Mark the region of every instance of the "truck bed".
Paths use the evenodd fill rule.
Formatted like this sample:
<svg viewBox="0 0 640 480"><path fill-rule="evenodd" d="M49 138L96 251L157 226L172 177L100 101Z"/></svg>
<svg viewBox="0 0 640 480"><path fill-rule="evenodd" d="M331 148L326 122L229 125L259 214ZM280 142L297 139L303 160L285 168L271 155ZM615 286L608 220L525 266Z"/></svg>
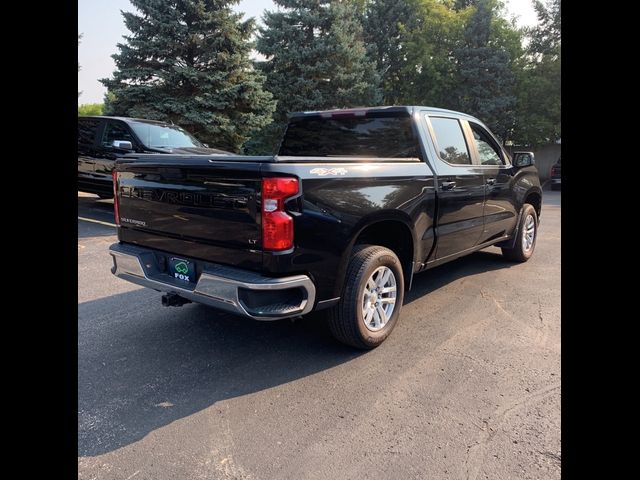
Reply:
<svg viewBox="0 0 640 480"><path fill-rule="evenodd" d="M319 179L330 178L330 165L361 164L380 164L391 159L368 157L317 157L161 154L132 154L117 161L116 168L120 222L119 239L124 242L172 253L177 252L206 261L235 266L255 271L263 271L261 204L261 183L264 176L295 175L294 171ZM418 158L392 159L395 164L421 164ZM357 176L370 176L369 171L354 171L350 174ZM322 170L314 174L312 165L319 165ZM287 168L278 169L275 164L287 164Z"/></svg>

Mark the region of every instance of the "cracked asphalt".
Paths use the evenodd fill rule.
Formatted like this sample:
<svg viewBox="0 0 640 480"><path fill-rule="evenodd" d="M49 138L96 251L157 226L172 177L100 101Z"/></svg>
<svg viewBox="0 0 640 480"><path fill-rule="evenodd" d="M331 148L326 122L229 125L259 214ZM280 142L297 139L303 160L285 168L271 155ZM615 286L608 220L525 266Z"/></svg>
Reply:
<svg viewBox="0 0 640 480"><path fill-rule="evenodd" d="M78 291L78 470L80 479L551 479L560 479L561 447L560 192L545 191L541 226L534 256L527 264L508 264L494 247L417 275L395 331L379 349L364 353L341 346L332 339L319 313L300 321L254 322L194 304L178 308L161 307L159 294L112 277L107 249L115 239L110 202L79 193Z"/></svg>

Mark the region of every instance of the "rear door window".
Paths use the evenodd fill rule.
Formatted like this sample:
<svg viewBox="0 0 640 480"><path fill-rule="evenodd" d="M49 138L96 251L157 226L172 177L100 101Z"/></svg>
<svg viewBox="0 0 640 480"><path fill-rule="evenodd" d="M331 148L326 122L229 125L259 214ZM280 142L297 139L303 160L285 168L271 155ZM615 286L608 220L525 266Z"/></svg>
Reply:
<svg viewBox="0 0 640 480"><path fill-rule="evenodd" d="M435 141L439 157L444 161L453 165L471 165L471 159L460 122L456 118L434 117L430 117L431 124L435 135Z"/></svg>

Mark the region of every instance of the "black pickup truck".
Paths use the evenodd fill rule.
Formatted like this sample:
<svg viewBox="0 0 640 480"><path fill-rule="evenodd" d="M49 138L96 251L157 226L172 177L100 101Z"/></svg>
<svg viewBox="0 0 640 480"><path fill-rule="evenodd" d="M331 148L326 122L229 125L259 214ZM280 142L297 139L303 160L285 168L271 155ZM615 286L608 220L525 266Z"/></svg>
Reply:
<svg viewBox="0 0 640 480"><path fill-rule="evenodd" d="M176 125L151 120L123 117L95 116L78 117L78 190L96 194L103 198L113 197L112 172L117 159L130 153L161 153L166 154L179 153L202 154L231 154L226 151L210 148Z"/></svg>
<svg viewBox="0 0 640 480"><path fill-rule="evenodd" d="M531 152L516 152L512 159L482 122L466 114L434 108L412 106L305 112L292 115L277 156L130 155L117 161L114 172L115 210L119 242L109 247L114 263L112 273L123 279L161 291L163 304L178 306L193 300L255 319L268 320L302 316L314 310L326 309L331 332L342 342L360 348L375 348L388 336L398 321L405 292L410 288L413 274L495 244L509 260L526 262L534 251L543 195Z"/></svg>

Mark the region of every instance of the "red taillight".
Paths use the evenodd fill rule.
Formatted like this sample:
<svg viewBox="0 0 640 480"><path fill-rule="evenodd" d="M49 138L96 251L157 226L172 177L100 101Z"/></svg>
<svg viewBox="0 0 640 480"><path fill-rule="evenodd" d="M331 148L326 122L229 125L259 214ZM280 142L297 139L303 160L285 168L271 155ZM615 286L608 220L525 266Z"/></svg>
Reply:
<svg viewBox="0 0 640 480"><path fill-rule="evenodd" d="M293 225L293 218L284 211L284 203L286 199L299 193L299 184L297 178L289 178L279 177L277 178L264 178L262 181L262 244L264 250L286 250L293 247L294 232Z"/></svg>
<svg viewBox="0 0 640 480"><path fill-rule="evenodd" d="M119 210L118 187L118 179L116 169L115 171L115 167L112 171L113 184L114 202L114 209L115 221L116 225L120 225L119 214Z"/></svg>

